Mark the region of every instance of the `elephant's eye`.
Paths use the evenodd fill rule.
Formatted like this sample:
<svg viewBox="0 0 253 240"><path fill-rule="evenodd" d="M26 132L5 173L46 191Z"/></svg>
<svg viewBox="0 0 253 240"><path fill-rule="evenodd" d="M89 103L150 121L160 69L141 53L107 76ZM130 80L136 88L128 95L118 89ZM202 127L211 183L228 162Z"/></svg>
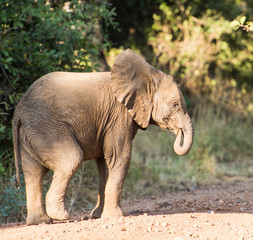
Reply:
<svg viewBox="0 0 253 240"><path fill-rule="evenodd" d="M173 109L177 109L179 106L180 105L176 102L173 102L171 105Z"/></svg>

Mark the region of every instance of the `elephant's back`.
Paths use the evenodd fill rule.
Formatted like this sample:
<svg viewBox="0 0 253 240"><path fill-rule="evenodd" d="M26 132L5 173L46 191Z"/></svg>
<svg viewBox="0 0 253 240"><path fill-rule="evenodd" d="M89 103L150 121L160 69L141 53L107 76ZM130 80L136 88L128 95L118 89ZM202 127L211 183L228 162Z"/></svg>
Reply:
<svg viewBox="0 0 253 240"><path fill-rule="evenodd" d="M61 72L54 72L45 75L33 83L25 95L26 99L32 96L32 98L42 98L41 95L50 97L62 95L73 92L78 92L80 91L85 94L88 91L93 91L93 93L99 90L100 88L109 83L110 76L110 72L92 73L83 73Z"/></svg>
<svg viewBox="0 0 253 240"><path fill-rule="evenodd" d="M94 99L101 94L105 93L105 89L110 92L109 82L110 76L110 72L94 73L83 73L61 72L54 72L45 75L37 80L33 83L25 94L16 108L16 111L21 111L22 108L28 107L37 108L39 104L41 105L46 104L47 106L52 105L62 104L64 102L77 102L81 102L82 99L86 101L91 98Z"/></svg>
<svg viewBox="0 0 253 240"><path fill-rule="evenodd" d="M98 115L104 114L112 109L115 103L115 99L110 86L110 72L102 73L75 73L55 72L46 75L34 82L25 94L15 109L14 118L12 119L20 119L22 123L26 123L29 125L37 125L41 122L48 122L53 120L57 121L60 119L72 123L73 116L90 116L84 120L89 124L87 121L92 121L96 118L102 118Z"/></svg>

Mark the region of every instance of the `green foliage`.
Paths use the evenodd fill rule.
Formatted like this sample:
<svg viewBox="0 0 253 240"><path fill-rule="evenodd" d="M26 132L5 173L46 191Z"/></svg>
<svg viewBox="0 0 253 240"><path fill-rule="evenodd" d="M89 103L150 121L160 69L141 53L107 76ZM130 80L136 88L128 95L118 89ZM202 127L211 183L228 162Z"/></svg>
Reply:
<svg viewBox="0 0 253 240"><path fill-rule="evenodd" d="M0 223L6 223L11 222L22 221L26 215L26 206L25 189L23 177L22 175L20 189L15 189L12 184L15 181L12 179L10 179L8 184L1 194L0 197Z"/></svg>
<svg viewBox="0 0 253 240"><path fill-rule="evenodd" d="M253 74L253 35L238 31L235 32L231 26L230 20L227 20L220 12L209 9L204 11L196 17L192 14L197 10L184 1L175 5L169 5L162 3L159 7L159 12L153 15L154 21L152 28L149 34L149 43L153 48L156 58L154 62L158 67L174 76L181 85L195 95L208 95L210 99L220 104L221 103L226 107L236 107L246 113L251 112L252 97L251 90L253 86L252 78ZM243 16L240 20L242 24L247 20Z"/></svg>
<svg viewBox="0 0 253 240"><path fill-rule="evenodd" d="M242 16L239 20L235 20L231 22L231 25L234 29L235 30L239 29L240 27L247 31L247 32L252 31L253 31L253 22L246 22L246 23L245 25L246 17L247 16Z"/></svg>
<svg viewBox="0 0 253 240"><path fill-rule="evenodd" d="M0 161L0 174L4 174L5 172L5 168L4 168L2 163Z"/></svg>
<svg viewBox="0 0 253 240"><path fill-rule="evenodd" d="M14 78L21 74L24 79L30 83L45 73L60 70L83 71L91 71L97 68L99 50L110 46L107 37L100 27L101 20L105 21L106 25L114 24L114 9L109 10L105 0L100 3L91 3L76 1L67 2L65 1L38 1L34 2L28 1L22 1L20 2L5 0L1 7L1 11L2 23L1 28L2 36L5 40L1 48L1 61L7 71L11 67L10 73Z"/></svg>

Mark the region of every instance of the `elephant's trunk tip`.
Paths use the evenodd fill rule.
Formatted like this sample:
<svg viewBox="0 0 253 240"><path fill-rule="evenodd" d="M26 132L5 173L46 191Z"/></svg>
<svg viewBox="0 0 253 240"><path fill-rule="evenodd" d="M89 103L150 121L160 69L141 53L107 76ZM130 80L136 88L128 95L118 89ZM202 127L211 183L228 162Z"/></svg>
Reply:
<svg viewBox="0 0 253 240"><path fill-rule="evenodd" d="M176 154L180 156L185 155L190 151L192 145L193 139L193 135L192 126L189 131L188 129L188 132L184 132L184 130L180 129L175 140L174 145L174 150ZM183 137L183 142L182 139L182 135ZM181 144L182 141L182 146Z"/></svg>

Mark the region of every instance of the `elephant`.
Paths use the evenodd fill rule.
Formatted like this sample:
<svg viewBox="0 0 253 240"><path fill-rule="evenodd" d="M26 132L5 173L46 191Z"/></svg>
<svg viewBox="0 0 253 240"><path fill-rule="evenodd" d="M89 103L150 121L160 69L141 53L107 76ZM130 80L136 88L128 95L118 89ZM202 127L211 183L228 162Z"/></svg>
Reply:
<svg viewBox="0 0 253 240"><path fill-rule="evenodd" d="M27 225L34 225L43 223L48 224L55 220L64 220L70 218L65 206L65 197L69 181L80 165L84 161L95 159L97 165L99 177L99 184L97 204L90 214L94 218L107 218L123 216L120 203L123 186L128 169L131 157L132 142L138 130L144 130L151 124L159 126L164 129L168 129L176 135L174 150L179 156L188 153L193 142L193 126L186 108L186 104L181 91L172 76L156 69L131 50L127 49L117 56L111 72L78 73L70 72L54 72L44 75L33 83L18 104L14 112L12 123L13 127L13 140L16 171L16 180L18 187L20 183L20 172L19 165L21 164L24 176L26 188L27 212ZM46 195L44 206L42 195L42 181L45 175L49 170L53 171L52 183Z"/></svg>

